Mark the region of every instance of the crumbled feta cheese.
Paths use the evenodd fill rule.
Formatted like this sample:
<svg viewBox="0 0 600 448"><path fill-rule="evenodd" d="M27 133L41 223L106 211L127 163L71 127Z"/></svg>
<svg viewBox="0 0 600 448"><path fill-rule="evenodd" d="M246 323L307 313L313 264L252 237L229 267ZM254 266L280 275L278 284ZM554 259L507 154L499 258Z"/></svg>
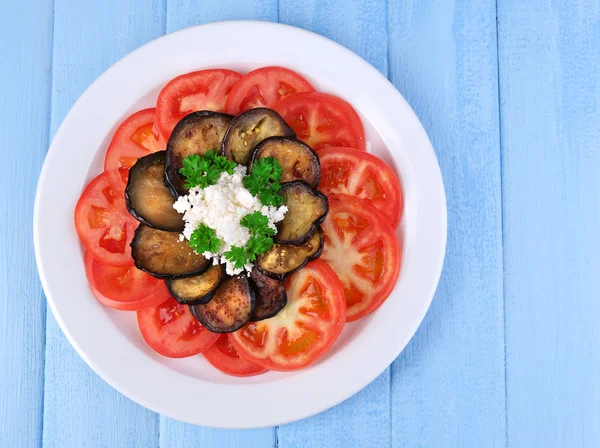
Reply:
<svg viewBox="0 0 600 448"><path fill-rule="evenodd" d="M287 206L275 207L262 205L258 197L253 196L243 185L243 179L246 173L246 166L237 165L234 170L234 174L222 173L217 184L209 186L203 189L196 187L190 189L188 195L180 196L173 206L177 212L182 213L185 225L181 238L189 240L193 232L200 224L204 224L215 231L221 242L219 253L206 252L202 254L209 259L213 258L213 264L221 263L226 265L226 272L230 275L237 275L245 270L249 272L253 269L253 264L249 263L241 269L236 269L232 263L222 255L234 246L244 247L251 236L248 229L240 225L240 220L247 214L258 211L269 218L269 227L276 228L275 224L283 219L287 210Z"/></svg>

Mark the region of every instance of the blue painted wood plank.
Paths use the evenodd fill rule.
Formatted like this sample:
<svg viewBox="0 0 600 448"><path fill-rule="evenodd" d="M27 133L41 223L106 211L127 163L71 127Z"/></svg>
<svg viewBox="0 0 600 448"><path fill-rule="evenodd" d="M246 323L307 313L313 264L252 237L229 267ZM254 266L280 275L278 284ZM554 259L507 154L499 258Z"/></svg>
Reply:
<svg viewBox="0 0 600 448"><path fill-rule="evenodd" d="M0 53L3 57L0 72L0 116L2 120L0 127L0 153L2 160L0 169L0 215L0 361L0 440L4 446L32 447L40 445L42 420L45 320L45 305L36 270L32 244L32 215L36 184L48 143L50 102L52 35L52 0L36 2L28 1L6 3L0 16Z"/></svg>
<svg viewBox="0 0 600 448"><path fill-rule="evenodd" d="M390 2L389 21L390 78L420 117L436 151L444 179L448 205L448 240L445 264L438 290L423 324L410 344L393 365L392 398L392 427L394 447L433 446L446 447L505 446L505 413L501 182L497 85L497 45L494 0L406 0L401 2Z"/></svg>
<svg viewBox="0 0 600 448"><path fill-rule="evenodd" d="M222 20L240 20L238 19L277 21L277 0L262 1L258 0L203 0L199 1L191 0L167 0L167 32L172 32L182 28ZM160 421L160 448L213 447L223 448L232 447L254 447L258 448L275 446L275 428L268 428L252 430L227 430L197 426L192 425L161 416Z"/></svg>
<svg viewBox="0 0 600 448"><path fill-rule="evenodd" d="M158 418L155 414L128 400L99 378L81 359L67 341L51 313L47 314L47 324L43 444L48 447L79 447L156 446L158 442ZM163 5L160 1L146 2L133 0L105 2L83 2L72 0L56 0L55 11L51 134L55 132L66 114L79 95L111 64L140 45L162 34L164 27Z"/></svg>
<svg viewBox="0 0 600 448"><path fill-rule="evenodd" d="M498 12L503 171L503 188L508 426L509 446L583 447L600 445L600 204L600 50L600 4L597 0L553 1L534 0L526 2L498 0Z"/></svg>
<svg viewBox="0 0 600 448"><path fill-rule="evenodd" d="M319 415L294 423L281 426L278 431L278 446L282 448L313 446L340 447L364 447L371 446L384 447L390 445L390 370L388 369L365 389L345 402ZM280 22L304 28L319 33L344 45L364 58L383 73L387 74L387 65L386 2L382 0L354 0L350 1L336 0L280 0Z"/></svg>

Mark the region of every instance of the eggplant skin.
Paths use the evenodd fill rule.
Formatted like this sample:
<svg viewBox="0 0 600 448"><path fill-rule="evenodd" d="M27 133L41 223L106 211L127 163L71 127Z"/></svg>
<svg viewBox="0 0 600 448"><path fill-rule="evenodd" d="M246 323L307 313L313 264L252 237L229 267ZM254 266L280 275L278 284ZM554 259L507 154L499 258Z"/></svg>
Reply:
<svg viewBox="0 0 600 448"><path fill-rule="evenodd" d="M274 244L270 250L258 256L256 263L256 267L264 274L274 279L282 280L305 266L308 262L318 258L322 254L324 243L324 233L319 225L307 242L300 246L295 246L287 244Z"/></svg>
<svg viewBox="0 0 600 448"><path fill-rule="evenodd" d="M246 165L250 163L252 156L254 150L259 143L270 137L279 136L295 137L295 133L280 115L274 110L267 108L254 108L237 115L232 121L223 139L222 152L227 158L239 164Z"/></svg>
<svg viewBox="0 0 600 448"><path fill-rule="evenodd" d="M282 280L274 279L263 273L256 267L251 271L250 280L251 284L255 287L256 303L250 321L254 322L270 318L275 316L284 308L287 303L287 295L285 285Z"/></svg>
<svg viewBox="0 0 600 448"><path fill-rule="evenodd" d="M165 280L166 285L170 293L179 303L189 305L204 304L209 302L213 296L225 275L225 266L221 264L209 267L205 272L198 275L182 278L169 278Z"/></svg>
<svg viewBox="0 0 600 448"><path fill-rule="evenodd" d="M252 156L252 162L250 166L250 173L252 170L252 165L262 158L271 157L276 158L283 170L281 183L285 183L300 180L307 182L313 188L317 188L320 182L321 174L321 168L318 155L305 143L295 138L283 137L270 137L258 144Z"/></svg>
<svg viewBox="0 0 600 448"><path fill-rule="evenodd" d="M167 143L165 169L165 179L166 185L174 198L187 194L189 190L185 189L185 178L179 171L183 165L183 159L191 154L203 155L212 150L221 152L223 138L233 118L231 115L204 110L192 113L181 119L175 127Z"/></svg>
<svg viewBox="0 0 600 448"><path fill-rule="evenodd" d="M255 293L246 275L240 275L238 276L226 276L220 284L212 298L208 303L200 305L191 305L190 310L196 319L206 328L210 331L216 333L230 333L236 331L249 321L254 309L255 303Z"/></svg>
<svg viewBox="0 0 600 448"><path fill-rule="evenodd" d="M131 251L135 266L139 269L157 278L167 278L171 277L182 278L197 275L203 272L210 266L210 262L203 256L195 253L186 241L179 241L179 233L163 231L141 224L136 229L131 245Z"/></svg>
<svg viewBox="0 0 600 448"><path fill-rule="evenodd" d="M285 198L285 205L289 208L283 220L277 224L278 231L272 240L277 243L300 246L309 240L314 231L327 216L329 209L328 198L318 190L314 190L310 185L303 181L294 181L282 184L281 192Z"/></svg>
<svg viewBox="0 0 600 448"><path fill-rule="evenodd" d="M166 151L159 151L140 158L129 171L128 181L125 191L126 206L130 214L140 222L150 227L166 231L182 231L184 227L184 222L181 215L173 208L174 200L164 182L164 171Z"/></svg>

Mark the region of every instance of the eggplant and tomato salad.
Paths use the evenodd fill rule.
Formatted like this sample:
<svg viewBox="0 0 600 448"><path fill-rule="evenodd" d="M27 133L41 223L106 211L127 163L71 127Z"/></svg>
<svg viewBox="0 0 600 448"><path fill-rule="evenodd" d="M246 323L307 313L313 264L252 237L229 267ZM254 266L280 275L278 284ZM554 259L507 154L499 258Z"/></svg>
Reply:
<svg viewBox="0 0 600 448"><path fill-rule="evenodd" d="M316 91L304 77L283 67L263 67L243 75L227 69L201 70L176 77L164 86L157 98L156 107L135 112L118 127L107 150L103 171L86 186L75 208L75 226L84 248L86 272L91 290L101 303L116 310L136 311L140 332L147 345L163 356L179 358L201 354L221 372L236 376L256 375L270 370L289 371L306 367L326 353L338 337L346 322L355 321L377 309L392 292L400 272L401 248L395 229L401 218L403 202L401 185L393 169L375 156L366 152L363 124L351 105L336 96Z"/></svg>

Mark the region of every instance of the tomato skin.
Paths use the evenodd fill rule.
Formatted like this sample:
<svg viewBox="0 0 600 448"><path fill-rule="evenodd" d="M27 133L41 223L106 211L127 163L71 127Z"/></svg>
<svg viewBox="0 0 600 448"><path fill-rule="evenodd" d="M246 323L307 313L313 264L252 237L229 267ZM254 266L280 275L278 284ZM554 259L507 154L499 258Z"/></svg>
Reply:
<svg viewBox="0 0 600 448"><path fill-rule="evenodd" d="M394 230L380 213L365 200L346 195L329 195L330 210L322 225L325 243L321 259L332 267L343 284L347 307L347 322L355 321L373 312L387 299L395 287L401 267L402 248Z"/></svg>
<svg viewBox="0 0 600 448"><path fill-rule="evenodd" d="M249 109L257 107L271 107L280 100L294 93L314 91L313 87L307 80L297 73L287 68L272 66L270 67L263 67L252 71L243 76L232 89L228 96L225 109L229 114L236 115Z"/></svg>
<svg viewBox="0 0 600 448"><path fill-rule="evenodd" d="M155 351L164 356L172 358L183 358L199 354L215 343L220 334L213 333L204 328L192 315L187 305L180 304L170 296L166 301L157 306L137 311L137 322L144 341Z"/></svg>
<svg viewBox="0 0 600 448"><path fill-rule="evenodd" d="M301 369L313 363L327 353L342 331L346 317L346 308L342 285L332 269L325 263L318 259L309 263L290 277L287 282L288 302L285 308L272 318L250 323L230 335L230 342L241 357L270 370L289 371Z"/></svg>
<svg viewBox="0 0 600 448"><path fill-rule="evenodd" d="M203 354L209 362L209 363L222 372L231 376L244 377L257 375L267 372L268 370L241 357L233 347L227 334L222 334L216 342L203 352Z"/></svg>
<svg viewBox="0 0 600 448"><path fill-rule="evenodd" d="M124 191L127 181L128 169L121 168L117 170L105 171L92 180L86 187L82 193L75 208L74 219L76 229L82 243L91 256L102 264L113 266L133 266L130 244L138 223L128 212L125 205Z"/></svg>
<svg viewBox="0 0 600 448"><path fill-rule="evenodd" d="M319 190L328 196L332 194L345 194L366 200L383 215L386 217L388 223L395 228L400 220L403 207L403 196L400 182L394 171L379 158L369 153L349 148L327 148L319 152L322 174Z"/></svg>
<svg viewBox="0 0 600 448"><path fill-rule="evenodd" d="M225 69L208 69L184 74L173 79L164 86L158 96L156 108L156 123L165 140L169 138L176 124L184 117L193 112L201 110L208 110L218 112L223 112L228 94L234 85L241 79L242 75L234 71Z"/></svg>
<svg viewBox="0 0 600 448"><path fill-rule="evenodd" d="M149 275L132 266L123 267L105 266L93 259L87 250L84 257L87 278L91 289L95 297L104 305L114 309L125 311L137 311L145 308L157 306L167 300L171 296L164 282Z"/></svg>
<svg viewBox="0 0 600 448"><path fill-rule="evenodd" d="M335 96L319 92L305 92L290 95L274 105L273 109L278 112L295 132L298 138L308 144L313 150L318 151L331 147L349 147L364 151L366 147L364 129L360 118L353 108L345 101Z"/></svg>
<svg viewBox="0 0 600 448"><path fill-rule="evenodd" d="M121 168L122 167L129 168L134 165L138 158L162 150L166 149L166 142L154 124L156 113L156 108L150 108L136 112L123 121L113 136L105 157L104 166L105 171Z"/></svg>

